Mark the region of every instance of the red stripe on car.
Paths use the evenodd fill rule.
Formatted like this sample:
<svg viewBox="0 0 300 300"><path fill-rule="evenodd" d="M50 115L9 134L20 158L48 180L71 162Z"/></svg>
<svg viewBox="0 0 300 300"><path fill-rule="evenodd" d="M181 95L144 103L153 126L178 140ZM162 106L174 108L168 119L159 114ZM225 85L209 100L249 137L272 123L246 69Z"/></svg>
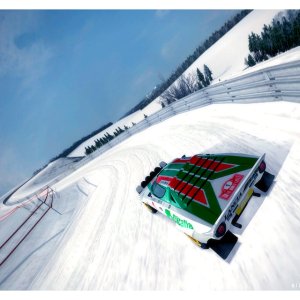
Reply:
<svg viewBox="0 0 300 300"><path fill-rule="evenodd" d="M158 176L157 180L155 181L158 183L162 182L160 181L164 181L171 182L173 179L173 177L167 176Z"/></svg>
<svg viewBox="0 0 300 300"><path fill-rule="evenodd" d="M190 161L190 158L178 158L174 160L173 159L172 163L183 163L184 164Z"/></svg>
<svg viewBox="0 0 300 300"><path fill-rule="evenodd" d="M176 178L174 178L170 184L170 187L174 189L176 192L180 192L180 194L187 195L187 197L192 198L196 201L201 203L207 205L207 200L205 194L203 190L199 190L199 188L188 183L180 181ZM176 190L175 188L176 186Z"/></svg>
<svg viewBox="0 0 300 300"><path fill-rule="evenodd" d="M235 166L236 165L224 163L220 163L219 161L214 161L211 159L199 158L199 156L195 156L191 159L191 163L195 165L200 166L209 170L213 170L216 172L217 172L229 169Z"/></svg>

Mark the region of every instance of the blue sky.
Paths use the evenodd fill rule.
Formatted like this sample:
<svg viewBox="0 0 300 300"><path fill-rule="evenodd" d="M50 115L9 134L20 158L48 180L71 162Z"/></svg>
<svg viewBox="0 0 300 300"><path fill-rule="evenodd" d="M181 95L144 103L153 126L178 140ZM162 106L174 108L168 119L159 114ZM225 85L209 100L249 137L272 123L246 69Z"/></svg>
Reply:
<svg viewBox="0 0 300 300"><path fill-rule="evenodd" d="M41 11L37 10L0 10L0 191L0 195L27 178L37 169L82 137L110 121L114 122L140 101L163 77L165 78L214 31L238 11L234 10L77 10L60 11L56 10Z"/></svg>

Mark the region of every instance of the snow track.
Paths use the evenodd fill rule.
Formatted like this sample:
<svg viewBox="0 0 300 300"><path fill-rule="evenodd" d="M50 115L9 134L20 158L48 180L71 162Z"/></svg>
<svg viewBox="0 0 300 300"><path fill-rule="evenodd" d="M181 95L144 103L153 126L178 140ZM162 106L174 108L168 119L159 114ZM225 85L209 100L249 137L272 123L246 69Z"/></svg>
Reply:
<svg viewBox="0 0 300 300"><path fill-rule="evenodd" d="M45 262L46 264L27 285L29 289L71 290L77 289L128 290L142 289L175 290L258 289L292 289L293 284L297 283L300 259L295 250L300 247L298 232L300 224L299 209L300 187L295 183L299 182L300 152L300 105L296 103L276 102L272 103L212 105L173 117L130 138L89 163L55 186L55 190L67 193L69 186L81 176L81 184L89 182L93 185L93 191L83 205L79 206L60 239ZM162 160L168 161L183 154L206 153L218 152L239 152L259 155L265 152L268 170L277 176L270 193L260 198L253 197L239 221L243 225L243 229L234 229L240 240L227 260L223 261L213 251L199 249L184 236L171 221L159 214L152 215L141 205L135 188L148 172Z"/></svg>
<svg viewBox="0 0 300 300"><path fill-rule="evenodd" d="M285 73L281 64L291 62L299 63L299 48L295 49L240 73L244 68L243 62L248 52L247 34L251 31L260 32L263 23L268 24L278 11L262 11L253 11L197 60L186 72L190 72L206 63L211 67L216 77L222 77L222 81L207 89L206 104L216 101L228 101L223 104L213 104L174 116L174 114L200 105L202 98L196 93L189 98L185 108L180 100L157 114L158 118L151 114L161 106L153 102L141 112L133 115L141 120L145 112L149 117L126 133L136 133L138 127L146 129L132 136L90 161L77 157L60 159L50 164L36 176L0 198L0 290L184 290L197 291L201 295L208 290L299 289L300 283L299 229L300 225L300 135L299 68L291 63L291 71ZM253 197L239 220L244 227L232 229L240 239L225 262L212 251L199 249L167 218L159 214L152 215L141 204L135 188L160 161L169 161L184 154L188 154L236 152L258 155L266 154L267 170L276 176L275 181L268 194L259 198ZM52 200L46 194L35 196L49 184L56 195ZM75 156L83 155L85 147L98 137L93 137L73 152ZM278 70L274 73L259 74L254 72L273 66ZM254 101L273 101L268 103L238 104L230 101ZM228 57L221 62L217 58L221 52ZM123 136L119 136L107 145L107 149ZM296 103L275 101L277 99L288 99ZM245 81L231 74L252 79ZM171 118L146 128L166 117ZM227 45L236 45L234 52ZM235 81L240 87L234 91ZM125 121L131 123L132 115Z"/></svg>

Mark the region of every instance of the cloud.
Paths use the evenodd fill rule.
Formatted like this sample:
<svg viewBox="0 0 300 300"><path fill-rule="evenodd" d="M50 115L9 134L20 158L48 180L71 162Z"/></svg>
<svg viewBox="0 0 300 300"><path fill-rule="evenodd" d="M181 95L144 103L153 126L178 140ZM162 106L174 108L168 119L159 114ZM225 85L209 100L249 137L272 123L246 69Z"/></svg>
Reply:
<svg viewBox="0 0 300 300"><path fill-rule="evenodd" d="M13 147L5 146L0 144L1 148L0 163L0 197L11 189L17 186L23 181L30 175L28 169L26 172L24 166L20 164L20 160L18 156Z"/></svg>
<svg viewBox="0 0 300 300"><path fill-rule="evenodd" d="M134 88L137 88L144 85L145 84L147 84L149 80L153 78L154 74L153 70L149 70L151 69L144 71L143 73L139 74L139 76L134 79L133 84Z"/></svg>
<svg viewBox="0 0 300 300"><path fill-rule="evenodd" d="M158 18L162 19L163 18L167 15L168 15L170 11L168 10L156 10L155 12L155 16Z"/></svg>
<svg viewBox="0 0 300 300"><path fill-rule="evenodd" d="M35 17L31 12L10 12L1 12L0 17L0 77L9 76L22 79L23 86L27 86L33 83L45 74L46 66L52 56L52 52L50 48L45 46L42 40L37 37L34 32L38 23L37 17Z"/></svg>
<svg viewBox="0 0 300 300"><path fill-rule="evenodd" d="M165 59L169 59L173 57L177 47L178 47L179 38L178 35L174 35L173 37L164 43L162 47L160 52L162 57Z"/></svg>

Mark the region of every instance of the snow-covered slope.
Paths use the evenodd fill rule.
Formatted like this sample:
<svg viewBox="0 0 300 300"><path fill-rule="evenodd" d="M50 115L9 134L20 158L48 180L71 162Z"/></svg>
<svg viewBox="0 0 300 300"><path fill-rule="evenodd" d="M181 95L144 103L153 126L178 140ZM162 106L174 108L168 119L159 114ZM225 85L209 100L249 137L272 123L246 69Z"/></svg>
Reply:
<svg viewBox="0 0 300 300"><path fill-rule="evenodd" d="M244 18L220 39L199 57L183 74L185 76L196 76L196 71L198 67L203 73L203 67L205 63L212 71L214 80L212 83L228 79L237 75L246 68L244 61L249 54L248 43L248 35L252 32L260 34L264 24L269 25L273 18L284 11L281 10L254 10ZM154 106L155 102L157 106L161 100L159 96L153 102L149 104L149 108ZM143 109L148 110L148 106ZM173 82L176 86L177 81Z"/></svg>
<svg viewBox="0 0 300 300"><path fill-rule="evenodd" d="M110 126L84 142L68 155L68 157L78 156L78 148L79 148L83 149L83 151L79 151L82 153L79 155L85 155L84 153L84 148L88 146L91 146L95 144L95 140L102 138L103 138L106 133L108 133L112 135L114 135L114 131L119 127L123 129L124 129L125 124L127 127L133 127L132 122L137 123L144 119L144 112L143 114L141 110L138 110L130 115L114 123Z"/></svg>
<svg viewBox="0 0 300 300"><path fill-rule="evenodd" d="M254 10L244 18L225 35L206 51L185 71L184 75L196 74L196 69L198 68L203 71L203 65L207 64L212 71L215 81L227 79L246 68L244 60L249 54L248 43L248 35L252 32L260 34L264 24L268 25L277 14L280 13L280 10Z"/></svg>
<svg viewBox="0 0 300 300"><path fill-rule="evenodd" d="M242 20L204 53L185 71L184 75L196 74L196 69L198 68L203 71L203 65L207 64L212 71L216 82L227 79L238 74L246 68L243 60L249 55L248 44L248 36L251 32L260 33L264 24L269 24L272 20L281 10L254 10ZM86 141L78 147L84 150L84 147L93 145L96 139L102 137L106 131L112 134L115 129L119 126L124 129L124 125L128 126L132 126L132 122L137 123L144 119L144 114L149 116L158 111L162 108L160 104L160 97L158 97L142 110L135 113L120 120L107 129ZM76 149L68 156L76 156L79 152L84 153Z"/></svg>
<svg viewBox="0 0 300 300"><path fill-rule="evenodd" d="M133 136L92 161L52 187L56 192L53 203L56 210L43 219L28 238L27 242L20 245L11 258L0 267L0 289L6 289L128 289L176 289L201 291L215 289L291 289L298 275L300 259L295 249L299 248L298 230L300 225L299 210L300 189L298 184L300 173L300 104L275 101L274 103L212 105L176 116ZM176 228L172 222L161 215L151 215L141 204L134 188L161 159L168 161L183 154L201 153L238 152L259 154L266 153L268 170L277 176L273 189L267 197L253 198L240 221L244 226L242 230L234 229L240 241L227 261L222 261L212 250L201 250L193 244ZM17 218L14 212L9 218ZM19 219L9 219L13 222Z"/></svg>
<svg viewBox="0 0 300 300"><path fill-rule="evenodd" d="M278 55L260 63L250 68L248 68L231 76L227 78L223 78L223 80L229 79L233 79L237 77L261 70L265 68L267 68L284 64L292 62L299 62L300 58L300 46L298 46Z"/></svg>

